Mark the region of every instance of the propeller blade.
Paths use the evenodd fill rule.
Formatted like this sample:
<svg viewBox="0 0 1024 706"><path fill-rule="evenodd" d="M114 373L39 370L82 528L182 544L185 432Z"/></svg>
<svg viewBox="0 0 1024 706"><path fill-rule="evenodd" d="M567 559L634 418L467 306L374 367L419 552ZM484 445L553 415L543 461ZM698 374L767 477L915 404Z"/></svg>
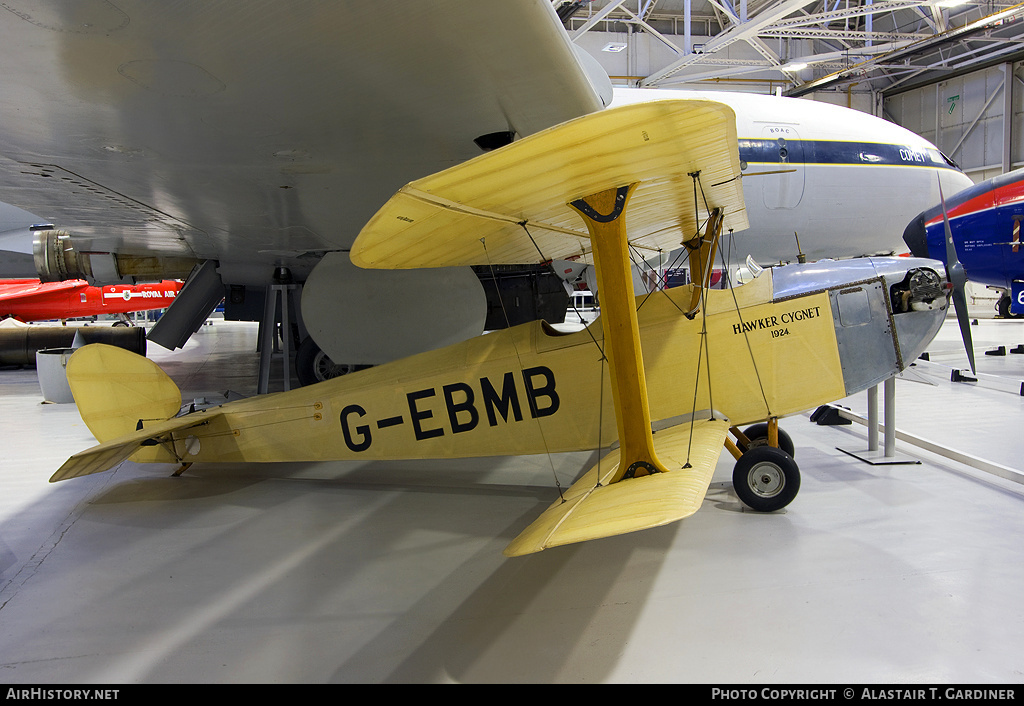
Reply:
<svg viewBox="0 0 1024 706"><path fill-rule="evenodd" d="M970 328L967 312L967 306L966 297L963 289L954 288L953 295L953 301L961 334L970 364L972 372L976 372L974 354Z"/></svg>
<svg viewBox="0 0 1024 706"><path fill-rule="evenodd" d="M967 354L972 372L976 372L975 362L965 290L967 280L963 265L959 262L954 244L943 194L940 179L939 184L939 190L944 222L947 278L952 286L952 298L962 338Z"/></svg>

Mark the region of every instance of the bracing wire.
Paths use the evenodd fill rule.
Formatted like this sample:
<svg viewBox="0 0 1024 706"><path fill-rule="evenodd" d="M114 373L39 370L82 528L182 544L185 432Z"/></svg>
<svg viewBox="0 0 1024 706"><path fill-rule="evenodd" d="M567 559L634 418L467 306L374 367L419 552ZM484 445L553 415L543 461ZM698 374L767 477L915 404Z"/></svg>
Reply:
<svg viewBox="0 0 1024 706"><path fill-rule="evenodd" d="M549 464L560 498L564 503L565 500L561 485L555 470L549 447L547 443L543 425L539 419L537 419L538 428ZM485 238L480 238L488 268L493 279L497 284L497 278L489 254ZM501 294L500 288L496 286L498 294L498 300L507 329L512 327ZM509 337L516 356L520 371L524 370L520 352L513 336ZM520 223L529 236L525 223ZM532 235L530 238L533 242Z"/></svg>
<svg viewBox="0 0 1024 706"><path fill-rule="evenodd" d="M705 282L710 283L710 276L713 265L712 258L709 257L706 267L706 272L702 272L701 291L702 325L702 337L707 359L707 374L709 393L709 406L713 417L714 412L713 393L711 381L711 359L708 347L708 338L706 325L707 305L706 307L707 288ZM695 184L699 186L702 199L710 221L711 213L700 177L701 173L697 172L694 177ZM721 225L717 228L719 235L713 235L712 238L720 238L720 231Z"/></svg>
<svg viewBox="0 0 1024 706"><path fill-rule="evenodd" d="M604 365L606 359L602 351L600 363L599 384L599 408L596 445L595 449L598 453L598 459L596 469L596 480L595 487L601 487L602 483L601 466L602 455L601 451L602 443L604 400Z"/></svg>
<svg viewBox="0 0 1024 706"><path fill-rule="evenodd" d="M660 292L668 296L665 283L659 281L658 286L655 290L646 294L641 300L637 307L638 312L655 293ZM680 249L673 260L668 265L666 269L673 269L687 253L687 248L685 243L692 239L684 241L684 247ZM668 297L670 303L681 313L685 315L688 314L679 305L674 298ZM697 235L699 236L700 232L706 225L707 221L697 223Z"/></svg>
<svg viewBox="0 0 1024 706"><path fill-rule="evenodd" d="M701 340L698 346L698 356L695 374L695 378L693 400L691 408L691 417L687 455L683 468L691 468L690 457L692 446L693 432L696 421L696 410L699 387L702 358L707 357L707 379L709 402L712 416L714 414L713 393L710 366L710 353L708 349L708 334L706 325L707 309L707 289L705 285L711 270L712 263L710 257L705 267L706 271L700 273L700 278ZM695 221L700 222L697 198L697 190L699 185L702 199L710 221L711 213L700 180L700 171L689 174L693 180L694 192Z"/></svg>
<svg viewBox="0 0 1024 706"><path fill-rule="evenodd" d="M760 393L765 404L768 418L773 416L767 398L749 339L748 331L745 325L741 311L729 273L729 262L726 258L724 252L722 252L723 272L726 279L726 284L732 296L735 311L739 320L744 339L754 370ZM730 250L732 243L732 239L730 236Z"/></svg>
<svg viewBox="0 0 1024 706"><path fill-rule="evenodd" d="M599 395L598 414L597 437L594 449L598 454L598 460L596 470L596 483L595 487L601 487L601 466L602 454L601 455L604 413L604 370L607 357L603 347L597 339L591 329L591 325L587 324L584 328L600 354L600 365L598 377Z"/></svg>
<svg viewBox="0 0 1024 706"><path fill-rule="evenodd" d="M692 446L693 430L696 420L696 409L699 386L700 374L700 370L704 349L704 344L703 339L706 339L706 321L702 319L702 327L701 334L702 342L698 347L698 357L697 361L693 400L691 408L691 417L686 461L682 468L690 468L690 454ZM710 388L709 390L709 399L710 397Z"/></svg>

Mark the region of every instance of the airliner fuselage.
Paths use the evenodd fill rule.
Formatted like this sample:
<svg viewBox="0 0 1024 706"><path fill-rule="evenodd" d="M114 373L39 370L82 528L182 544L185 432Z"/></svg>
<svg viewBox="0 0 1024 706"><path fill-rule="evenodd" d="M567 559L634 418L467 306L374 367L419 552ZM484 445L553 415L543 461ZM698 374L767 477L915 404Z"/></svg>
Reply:
<svg viewBox="0 0 1024 706"><path fill-rule="evenodd" d="M939 179L947 197L971 186L973 182L927 140L897 125L865 113L815 101L743 93L632 89L616 88L614 105L674 97L701 97L728 104L736 113L745 200L750 229L724 238L723 247L736 262L750 255L762 264L797 260L797 242L808 260L889 253L907 251L901 239L904 227L922 210L939 203Z"/></svg>

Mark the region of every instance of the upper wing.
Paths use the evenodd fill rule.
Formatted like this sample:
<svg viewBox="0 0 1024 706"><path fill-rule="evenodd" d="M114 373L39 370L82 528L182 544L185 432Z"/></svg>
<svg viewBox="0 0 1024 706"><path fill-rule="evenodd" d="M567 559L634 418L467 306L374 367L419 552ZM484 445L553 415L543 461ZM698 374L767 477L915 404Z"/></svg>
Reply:
<svg viewBox="0 0 1024 706"><path fill-rule="evenodd" d="M588 233L581 218L567 203L607 189L639 183L631 198L626 218L630 244L636 248L671 250L694 235L705 208L723 208L728 229L741 230L748 227L741 184L734 111L723 103L707 100L660 100L612 108L567 122L403 187L367 224L350 253L353 262L362 267L405 268L497 263L525 263L577 256L590 250ZM690 176L700 174L700 187Z"/></svg>
<svg viewBox="0 0 1024 706"><path fill-rule="evenodd" d="M717 419L686 423L654 433L655 452L670 471L607 483L618 466L618 450L613 450L579 480L505 549L505 556L515 556L538 552L551 547L621 534L662 525L688 517L699 509L709 486L729 428L728 420Z"/></svg>
<svg viewBox="0 0 1024 706"><path fill-rule="evenodd" d="M480 154L475 137L512 130L523 136L604 106L547 0L487 3L450 0L377 2L281 0L225 0L214 3L162 3L134 0L45 3L14 0L0 4L0 201L12 203L71 233L80 251L175 255L243 264L284 262L307 253L347 248L364 222L401 184Z"/></svg>

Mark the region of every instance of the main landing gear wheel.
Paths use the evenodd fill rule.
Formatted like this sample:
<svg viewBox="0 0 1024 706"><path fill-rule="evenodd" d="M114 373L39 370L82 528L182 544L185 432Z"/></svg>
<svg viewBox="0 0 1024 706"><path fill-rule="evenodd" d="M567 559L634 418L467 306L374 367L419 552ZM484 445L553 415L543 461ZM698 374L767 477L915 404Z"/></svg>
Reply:
<svg viewBox="0 0 1024 706"><path fill-rule="evenodd" d="M996 306L998 315L1003 318L1024 318L1024 314L1014 314L1010 312L1011 299L1009 295L1004 293L998 301Z"/></svg>
<svg viewBox="0 0 1024 706"><path fill-rule="evenodd" d="M369 367L365 365L343 364L336 363L313 341L312 337L307 337L300 345L295 359L296 373L301 385L304 386L321 382Z"/></svg>
<svg viewBox="0 0 1024 706"><path fill-rule="evenodd" d="M760 423L749 426L742 432L750 441L749 446L738 441L737 445L741 452L746 452L748 449L761 446L768 446L768 423ZM793 442L789 435L781 429L778 429L778 446L792 458L795 458L795 447Z"/></svg>
<svg viewBox="0 0 1024 706"><path fill-rule="evenodd" d="M800 473L797 465L791 456L781 449L764 445L766 446L753 446L741 456L735 465L733 475L734 489L741 500L752 509L761 512L772 512L785 507L796 497L800 486Z"/></svg>

